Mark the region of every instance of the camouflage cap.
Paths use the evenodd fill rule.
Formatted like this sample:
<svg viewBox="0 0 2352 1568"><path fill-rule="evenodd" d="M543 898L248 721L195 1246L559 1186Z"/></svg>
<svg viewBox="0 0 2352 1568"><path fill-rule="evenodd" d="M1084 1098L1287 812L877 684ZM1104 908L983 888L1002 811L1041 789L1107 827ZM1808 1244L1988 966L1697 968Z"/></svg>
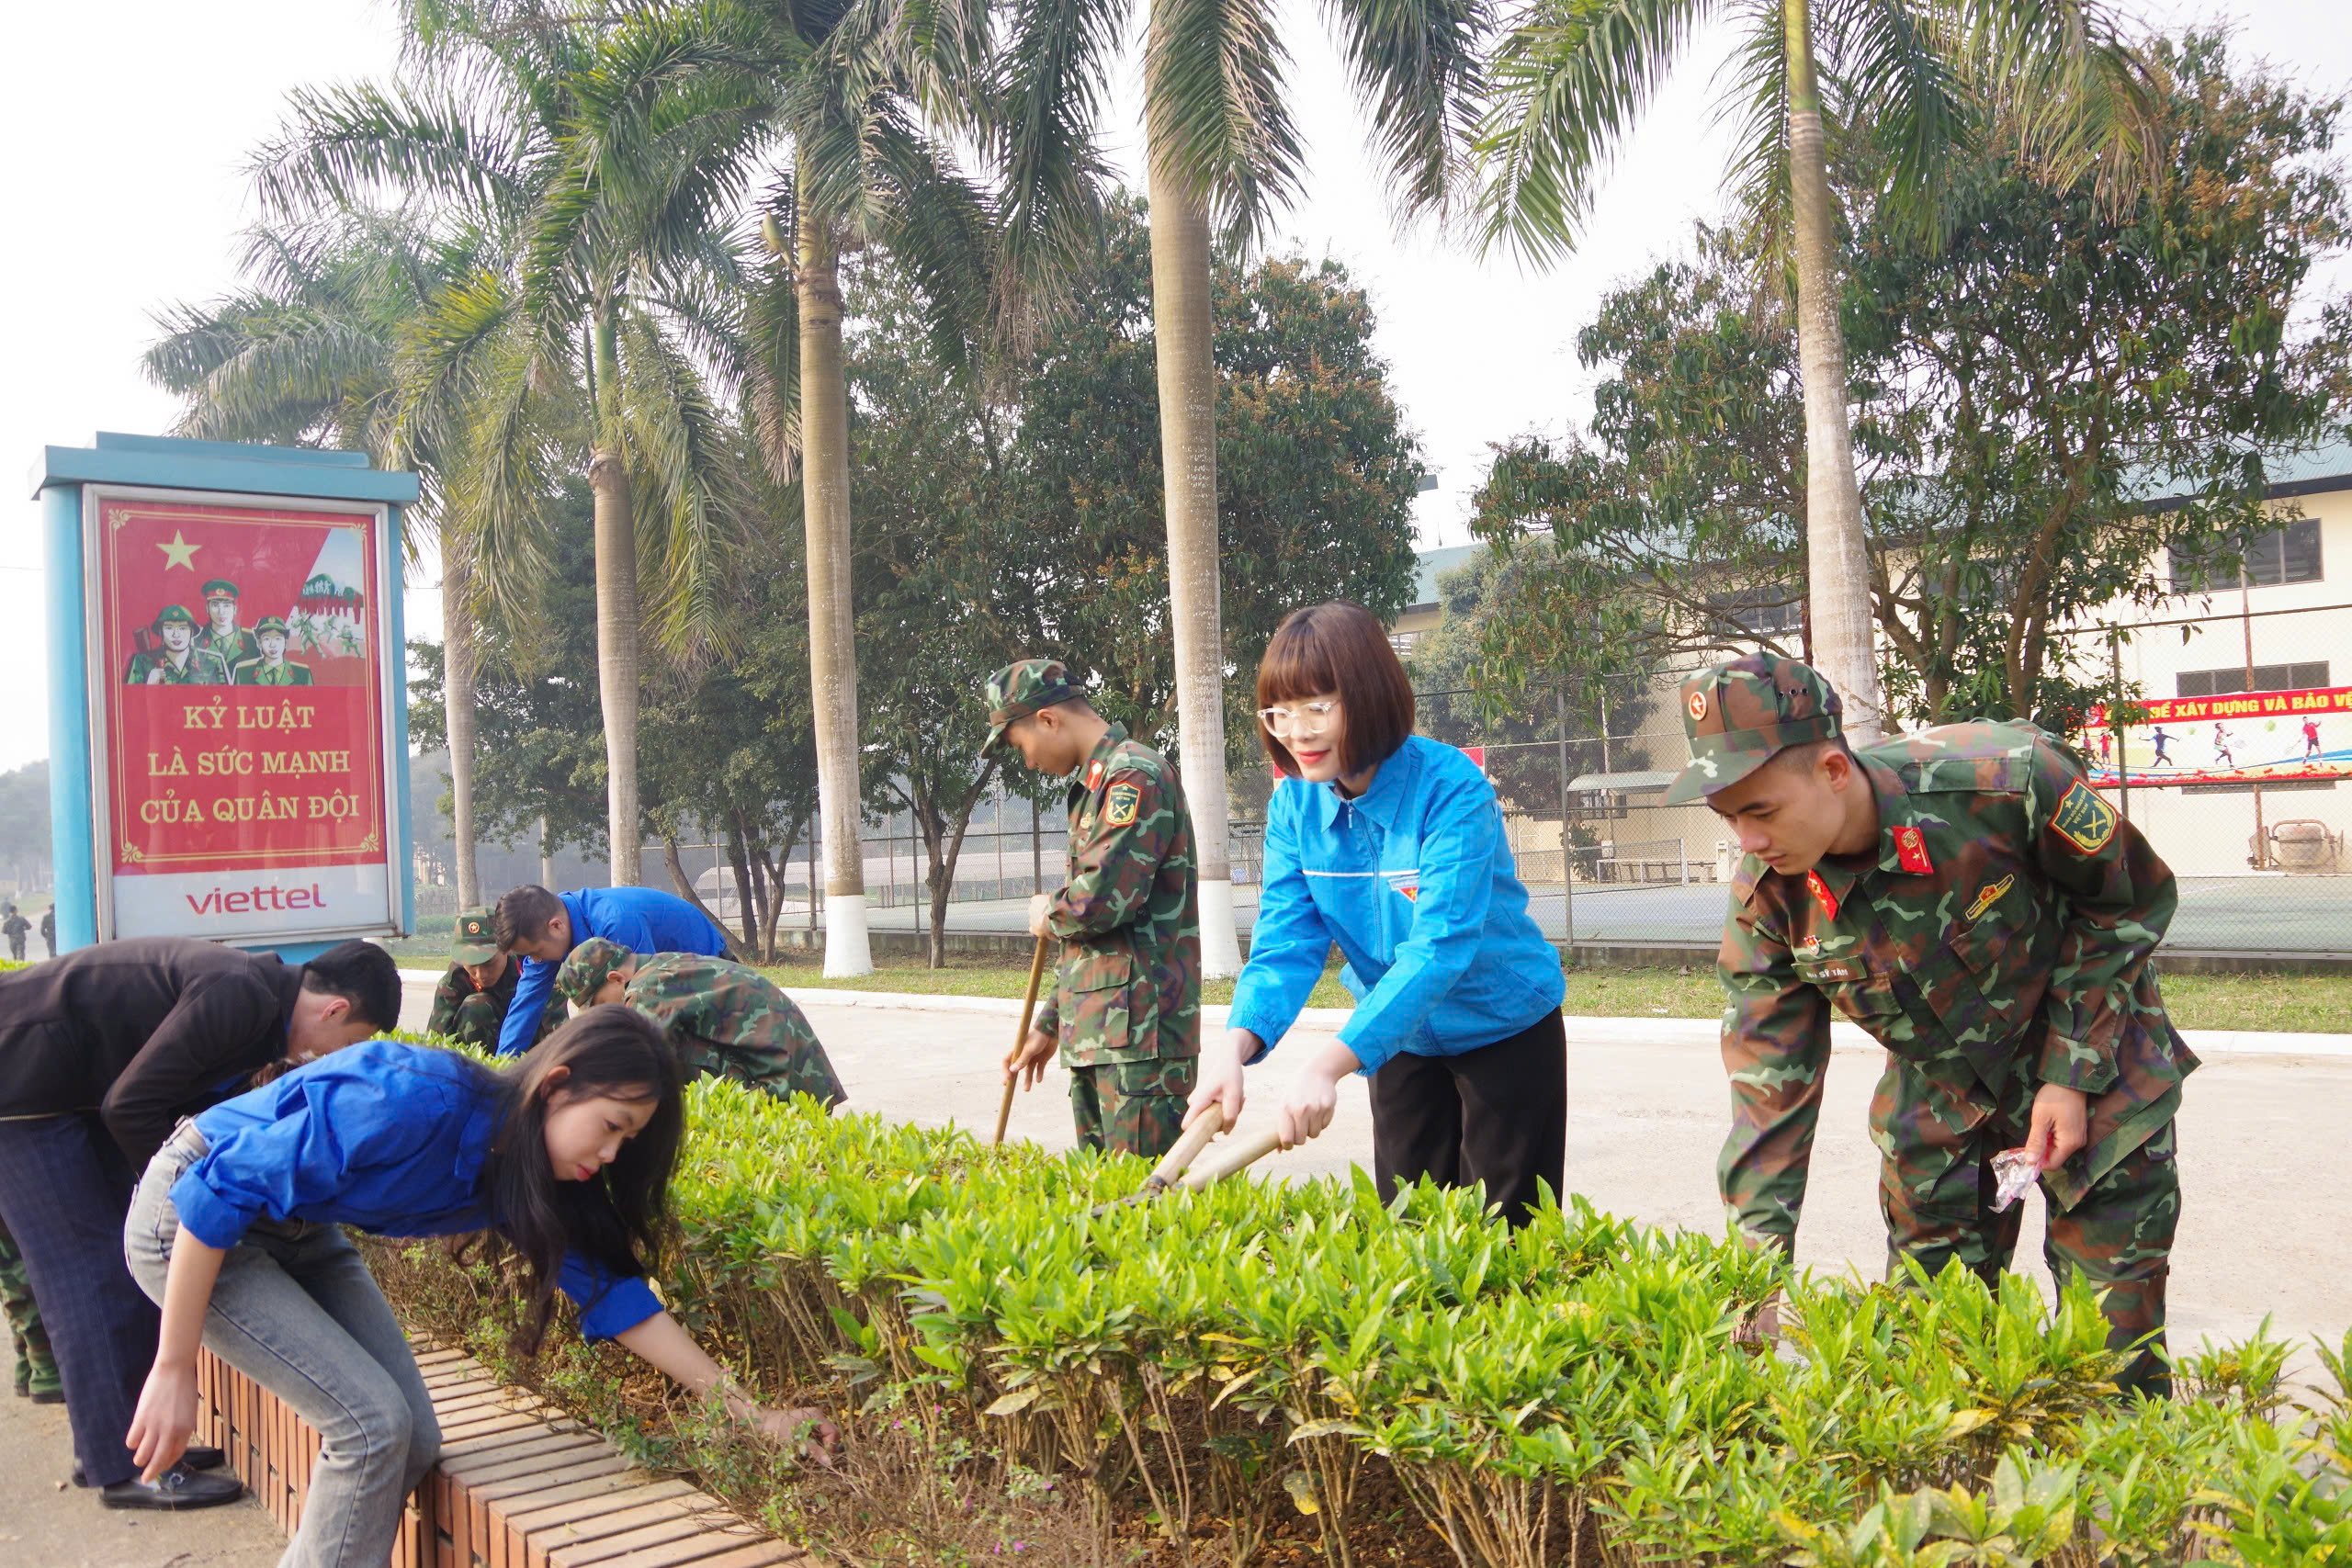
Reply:
<svg viewBox="0 0 2352 1568"><path fill-rule="evenodd" d="M256 636L270 635L288 636L288 626L283 618L276 615L268 615L261 618L252 628Z"/></svg>
<svg viewBox="0 0 2352 1568"><path fill-rule="evenodd" d="M240 598L240 591L235 583L223 578L205 581L202 590L203 598L209 603L218 598L234 602Z"/></svg>
<svg viewBox="0 0 2352 1568"><path fill-rule="evenodd" d="M197 623L196 618L187 607L178 604L166 604L157 613L150 628L159 634L166 625L179 625L193 628Z"/></svg>
<svg viewBox="0 0 2352 1568"><path fill-rule="evenodd" d="M1732 786L1789 746L1833 739L1841 734L1842 702L1827 682L1807 664L1778 656L1755 654L1713 665L1682 683L1679 695L1692 761L1666 791L1664 804L1683 804Z"/></svg>
<svg viewBox="0 0 2352 1568"><path fill-rule="evenodd" d="M455 962L467 965L487 964L498 954L499 949L494 934L492 910L484 906L461 910L456 919L453 956Z"/></svg>
<svg viewBox="0 0 2352 1568"><path fill-rule="evenodd" d="M994 673L986 683L983 695L989 708L989 735L982 750L984 755L1000 744L1004 729L1016 720L1061 703L1084 697L1084 693L1060 660L1031 659L1015 662Z"/></svg>
<svg viewBox="0 0 2352 1568"><path fill-rule="evenodd" d="M594 998L618 967L635 964L635 956L631 950L606 938L590 938L574 948L560 967L555 979L556 993L573 1005L583 1009L594 1004Z"/></svg>

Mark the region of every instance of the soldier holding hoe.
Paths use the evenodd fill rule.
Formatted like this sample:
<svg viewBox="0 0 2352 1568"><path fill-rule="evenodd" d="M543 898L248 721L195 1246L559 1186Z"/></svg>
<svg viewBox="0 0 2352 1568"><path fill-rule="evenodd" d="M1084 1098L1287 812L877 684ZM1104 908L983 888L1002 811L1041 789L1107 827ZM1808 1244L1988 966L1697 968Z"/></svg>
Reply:
<svg viewBox="0 0 2352 1568"><path fill-rule="evenodd" d="M1701 798L1736 831L1743 852L1718 962L1728 998L1721 1044L1733 1091L1734 1122L1718 1166L1723 1198L1739 1228L1756 1243L1792 1247L1829 1056L1832 1006L1889 1049L1871 1109L1892 1271L1910 1258L1933 1274L1955 1259L1991 1283L2011 1260L2020 1210L1998 1201L1995 1156L2020 1146L2038 1168L2049 1211L2046 1260L2055 1279L2083 1278L2100 1291L2111 1348L2136 1350L2120 1381L2124 1388L2159 1395L2169 1388L2162 1355L2168 1261L2180 1204L2174 1124L2184 1078L2198 1064L2167 1019L2151 957L2176 908L2175 878L2141 834L2092 789L2068 751L2027 725L1979 722L1939 727L1854 753L1842 737L1840 699L1817 672L1793 660L1757 654L1713 666L1685 682L1680 694L1693 760L1666 795L1669 804Z"/></svg>
<svg viewBox="0 0 2352 1568"><path fill-rule="evenodd" d="M986 684L990 749L1006 742L1036 772L1074 778L1068 791L1069 868L1063 889L1032 898L1030 929L1035 936L1059 938L1063 950L1051 994L1041 1000L1031 1033L1004 1060L1005 1072L1034 1089L1057 1048L1071 1075L1070 1095L1078 1138L1085 1145L1158 1157L1179 1137L1199 1057L1200 952L1193 829L1182 791L1169 761L1096 712L1063 663L1031 658L1000 670Z"/></svg>

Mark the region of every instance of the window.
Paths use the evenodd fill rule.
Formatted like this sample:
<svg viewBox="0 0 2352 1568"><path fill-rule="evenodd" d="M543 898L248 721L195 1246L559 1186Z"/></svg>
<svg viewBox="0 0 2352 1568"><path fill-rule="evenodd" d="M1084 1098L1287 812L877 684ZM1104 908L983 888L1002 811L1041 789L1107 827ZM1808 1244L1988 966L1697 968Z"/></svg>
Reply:
<svg viewBox="0 0 2352 1568"><path fill-rule="evenodd" d="M1721 613L1751 637L1764 637L1799 630L1803 623L1803 596L1791 590L1762 589L1740 593L1722 602Z"/></svg>
<svg viewBox="0 0 2352 1568"><path fill-rule="evenodd" d="M2330 685L2330 665L2326 660L2253 666L2253 685L2248 685L2245 667L2180 672L2177 678L2178 697L2206 697L2248 691L2256 692L2323 688Z"/></svg>
<svg viewBox="0 0 2352 1568"><path fill-rule="evenodd" d="M2243 555L2245 580L2252 587L2321 581L2324 576L2319 520L2304 517L2248 540ZM2212 562L2176 550L2170 554L2172 589L2175 593L2206 592L2237 586L2238 573L2227 564Z"/></svg>
<svg viewBox="0 0 2352 1568"><path fill-rule="evenodd" d="M1400 660L1410 660L1425 633L1417 630L1413 631L1390 631L1388 639Z"/></svg>

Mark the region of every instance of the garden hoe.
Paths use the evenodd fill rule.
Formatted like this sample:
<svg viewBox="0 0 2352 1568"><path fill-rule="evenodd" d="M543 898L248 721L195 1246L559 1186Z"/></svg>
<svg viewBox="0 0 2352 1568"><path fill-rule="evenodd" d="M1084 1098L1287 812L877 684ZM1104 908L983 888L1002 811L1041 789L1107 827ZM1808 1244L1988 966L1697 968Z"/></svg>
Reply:
<svg viewBox="0 0 2352 1568"><path fill-rule="evenodd" d="M1016 1036L1016 1050L1025 1042L1030 1032L1048 950L1049 938L1040 935L1036 941ZM992 1145L1000 1146L1003 1143L1018 1083L1018 1074L1008 1074L1004 1082Z"/></svg>
<svg viewBox="0 0 2352 1568"><path fill-rule="evenodd" d="M1221 1145L1218 1158L1199 1169L1189 1168L1213 1137L1226 1124L1222 1106L1211 1108L1159 1162L1136 1193L1096 1206L1090 1213L1096 1217L1118 1207L1148 1201L1176 1187L1193 1192L1231 1178L1280 1146L1279 1134L1271 1129Z"/></svg>

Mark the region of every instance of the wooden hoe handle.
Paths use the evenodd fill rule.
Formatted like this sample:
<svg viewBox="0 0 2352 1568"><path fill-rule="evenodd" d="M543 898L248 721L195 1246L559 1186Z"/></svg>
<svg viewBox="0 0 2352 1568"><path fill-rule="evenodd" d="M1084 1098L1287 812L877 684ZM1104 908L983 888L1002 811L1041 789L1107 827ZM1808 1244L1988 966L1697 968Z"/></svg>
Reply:
<svg viewBox="0 0 2352 1568"><path fill-rule="evenodd" d="M1016 1049L1025 1043L1031 1029L1048 950L1049 938L1038 936L1027 981L1025 996L1016 1035ZM1018 1083L1018 1074L1008 1074L1003 1085L992 1144L999 1146L1003 1143Z"/></svg>

